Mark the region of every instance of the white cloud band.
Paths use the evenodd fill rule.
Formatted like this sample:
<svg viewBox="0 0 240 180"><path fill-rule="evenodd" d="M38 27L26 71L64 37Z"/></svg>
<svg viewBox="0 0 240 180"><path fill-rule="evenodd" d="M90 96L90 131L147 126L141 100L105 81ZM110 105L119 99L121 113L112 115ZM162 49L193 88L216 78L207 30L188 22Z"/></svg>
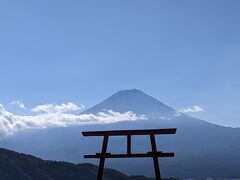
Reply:
<svg viewBox="0 0 240 180"><path fill-rule="evenodd" d="M79 125L98 124L112 123L122 121L133 121L137 120L146 119L144 115L138 116L130 111L123 113L115 112L111 110L107 110L103 112L99 112L97 115L91 114L83 114L79 115L67 113L66 112L77 108L68 103L69 104L51 106L46 105L36 106L39 108L35 108L34 112L45 112L34 115L30 115L26 116L16 115L6 110L3 105L0 104L0 138L9 135L14 134L19 131L27 129L31 129L35 128L36 129L56 127L63 127ZM70 105L72 107L69 110ZM65 107L68 106L69 105L69 107Z"/></svg>

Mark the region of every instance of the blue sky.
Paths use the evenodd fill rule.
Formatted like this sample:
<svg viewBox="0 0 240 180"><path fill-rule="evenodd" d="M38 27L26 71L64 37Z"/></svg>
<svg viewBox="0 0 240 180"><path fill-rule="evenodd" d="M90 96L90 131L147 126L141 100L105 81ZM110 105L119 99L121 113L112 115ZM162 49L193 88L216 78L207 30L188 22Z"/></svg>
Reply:
<svg viewBox="0 0 240 180"><path fill-rule="evenodd" d="M210 0L194 1L190 0L172 1L131 0L111 1L47 0L36 1L0 0L0 104L8 104L14 100L23 101L26 107L33 107L40 104L52 103L75 102L90 107L119 90L137 88L155 97L165 103L177 109L199 105L206 111L193 114L192 115L215 123L236 126L240 126L240 70L240 13L239 9L240 1L236 0Z"/></svg>

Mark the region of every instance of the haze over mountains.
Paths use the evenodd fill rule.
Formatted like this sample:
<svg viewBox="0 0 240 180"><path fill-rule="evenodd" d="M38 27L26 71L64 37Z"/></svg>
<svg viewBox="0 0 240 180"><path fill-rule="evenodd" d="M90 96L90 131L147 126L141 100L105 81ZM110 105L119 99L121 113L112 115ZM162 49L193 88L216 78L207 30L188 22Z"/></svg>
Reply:
<svg viewBox="0 0 240 180"><path fill-rule="evenodd" d="M219 126L180 113L139 90L128 90L120 91L93 107L81 114L96 114L108 110L112 110L116 112L123 113L131 111L139 116L144 118L140 120L118 122L109 124L86 125L62 128L55 128L25 131L1 141L1 147L12 149L16 151L28 153L45 159L60 160L77 163L78 162L87 162L82 159L82 154L99 152L102 141L98 138L84 138L80 135L81 131L92 130L123 129L165 128L178 128L176 135L158 137L158 146L159 150L172 151L177 155L174 158L160 159L160 166L164 176L189 177L240 177L240 145L239 141L240 137L240 129ZM153 175L152 160L142 159L133 159L127 160L111 160L107 161L107 166L121 171L128 174L136 174ZM148 137L136 138L133 139L133 145L134 151L140 152L144 152L150 149ZM123 152L126 148L125 138L117 138L110 141L109 152Z"/></svg>

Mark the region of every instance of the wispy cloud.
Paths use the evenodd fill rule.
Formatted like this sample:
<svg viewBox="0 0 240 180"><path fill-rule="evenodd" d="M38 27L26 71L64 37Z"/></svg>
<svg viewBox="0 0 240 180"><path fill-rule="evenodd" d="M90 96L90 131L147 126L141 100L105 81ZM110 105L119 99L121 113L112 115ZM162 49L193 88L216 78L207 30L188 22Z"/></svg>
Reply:
<svg viewBox="0 0 240 180"><path fill-rule="evenodd" d="M171 120L173 118L169 117L161 116L160 119L165 120Z"/></svg>
<svg viewBox="0 0 240 180"><path fill-rule="evenodd" d="M99 112L98 114L84 114L78 115L69 113L69 111L74 111L79 109L70 103L66 103L68 104L55 105L43 106L45 105L38 106L33 110L37 114L28 116L16 115L6 110L4 106L0 103L0 138L9 135L17 133L19 131L27 129L36 129L58 127L63 127L80 125L97 124L101 124L112 123L122 121L133 121L137 120L146 119L144 115L139 116L134 113L130 111L123 113L115 112L111 110L107 110L103 112Z"/></svg>
<svg viewBox="0 0 240 180"><path fill-rule="evenodd" d="M200 105L195 105L191 107L183 108L179 109L178 112L187 113L197 113L205 111Z"/></svg>
<svg viewBox="0 0 240 180"><path fill-rule="evenodd" d="M22 109L26 110L26 108L24 104L25 103L23 103L18 100L14 101L13 101L9 103L11 106L14 106L19 108Z"/></svg>
<svg viewBox="0 0 240 180"><path fill-rule="evenodd" d="M59 105L55 104L47 104L39 105L31 109L32 112L41 113L64 113L78 111L82 110L86 107L85 106L81 104L80 106L77 105L71 102L67 102L69 103L63 103Z"/></svg>

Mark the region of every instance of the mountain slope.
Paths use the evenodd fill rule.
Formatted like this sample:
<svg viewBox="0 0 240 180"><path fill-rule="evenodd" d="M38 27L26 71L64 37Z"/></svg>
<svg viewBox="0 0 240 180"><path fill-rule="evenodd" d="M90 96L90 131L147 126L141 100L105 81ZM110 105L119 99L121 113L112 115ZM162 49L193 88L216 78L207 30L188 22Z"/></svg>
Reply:
<svg viewBox="0 0 240 180"><path fill-rule="evenodd" d="M174 114L175 110L152 97L146 94L141 91L136 89L131 89L133 90L123 90L116 93L108 98L102 102L87 110L82 113L83 114L91 114L91 113L95 114L99 112L101 112L107 109L108 110L112 110L118 112L125 113L123 112L131 111L137 114L142 115L146 115L150 118L161 116L166 116Z"/></svg>

